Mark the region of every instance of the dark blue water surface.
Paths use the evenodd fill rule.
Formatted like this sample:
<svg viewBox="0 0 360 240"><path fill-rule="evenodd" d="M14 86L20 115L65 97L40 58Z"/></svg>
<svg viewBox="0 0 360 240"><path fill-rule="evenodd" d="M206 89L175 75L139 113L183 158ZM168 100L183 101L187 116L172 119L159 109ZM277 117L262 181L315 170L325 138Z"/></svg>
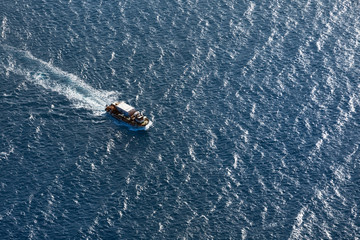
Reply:
<svg viewBox="0 0 360 240"><path fill-rule="evenodd" d="M151 0L147 1L41 0L0 1L0 239L356 239L360 237L360 131L360 6L358 1L334 0L280 1L183 0L173 1ZM121 99L138 108L154 121L154 126L147 132L134 131L104 115L104 105Z"/></svg>

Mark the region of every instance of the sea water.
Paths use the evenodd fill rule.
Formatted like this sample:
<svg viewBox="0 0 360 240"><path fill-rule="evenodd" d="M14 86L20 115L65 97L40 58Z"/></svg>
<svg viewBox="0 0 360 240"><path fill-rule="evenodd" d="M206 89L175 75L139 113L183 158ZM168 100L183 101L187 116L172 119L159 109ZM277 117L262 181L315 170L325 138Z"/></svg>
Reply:
<svg viewBox="0 0 360 240"><path fill-rule="evenodd" d="M357 239L360 235L360 169L359 162L360 74L359 70L360 8L358 1L342 0L275 1L189 0L168 1L156 0L143 1L41 0L0 1L0 239ZM134 131L106 116L104 109L107 104L122 99L145 113L154 123L149 132Z"/></svg>

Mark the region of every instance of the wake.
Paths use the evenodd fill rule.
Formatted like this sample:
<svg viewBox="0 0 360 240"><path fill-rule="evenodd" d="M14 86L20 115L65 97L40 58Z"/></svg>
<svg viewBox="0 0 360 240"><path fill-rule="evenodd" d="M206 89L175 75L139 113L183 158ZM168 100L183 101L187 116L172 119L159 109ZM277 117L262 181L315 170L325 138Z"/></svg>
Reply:
<svg viewBox="0 0 360 240"><path fill-rule="evenodd" d="M96 89L86 83L81 79L75 75L64 71L57 67L34 56L28 51L19 50L9 46L0 44L1 48L0 47L1 64L5 69L7 74L11 72L25 77L27 81L51 91L56 92L64 96L77 108L84 108L90 110L97 115L103 113L106 105L118 99L119 93L112 91L108 91Z"/></svg>

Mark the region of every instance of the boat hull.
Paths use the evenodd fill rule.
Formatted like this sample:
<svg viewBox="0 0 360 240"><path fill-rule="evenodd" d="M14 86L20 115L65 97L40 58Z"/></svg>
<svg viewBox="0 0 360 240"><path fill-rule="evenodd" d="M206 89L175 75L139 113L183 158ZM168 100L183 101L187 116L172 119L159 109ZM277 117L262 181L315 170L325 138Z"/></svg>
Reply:
<svg viewBox="0 0 360 240"><path fill-rule="evenodd" d="M132 131L146 131L150 129L152 127L153 123L151 120L146 126L140 126L142 127L136 126L134 126L130 124L120 120L114 117L110 114L108 114L109 116L115 120L115 122L117 125L126 127Z"/></svg>
<svg viewBox="0 0 360 240"><path fill-rule="evenodd" d="M153 124L153 122L149 119L145 117L145 119L143 123L140 123L140 124L134 121L132 121L128 118L118 113L115 113L111 111L106 110L108 115L115 119L116 120L123 125L124 125L128 127L132 130L136 131L143 130L145 131L149 129Z"/></svg>

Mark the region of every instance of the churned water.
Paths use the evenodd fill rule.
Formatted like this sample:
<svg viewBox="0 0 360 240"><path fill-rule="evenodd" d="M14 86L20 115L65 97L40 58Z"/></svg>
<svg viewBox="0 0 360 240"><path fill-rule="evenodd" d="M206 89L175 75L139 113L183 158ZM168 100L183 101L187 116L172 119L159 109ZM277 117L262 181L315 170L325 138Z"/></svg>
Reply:
<svg viewBox="0 0 360 240"><path fill-rule="evenodd" d="M360 119L360 5L358 1L337 0L259 1L205 0L151 1L35 0L0 1L0 239L358 239L360 235L360 135L359 131ZM123 100L143 111L155 123L148 132L134 132L104 114L105 105L117 100Z"/></svg>

